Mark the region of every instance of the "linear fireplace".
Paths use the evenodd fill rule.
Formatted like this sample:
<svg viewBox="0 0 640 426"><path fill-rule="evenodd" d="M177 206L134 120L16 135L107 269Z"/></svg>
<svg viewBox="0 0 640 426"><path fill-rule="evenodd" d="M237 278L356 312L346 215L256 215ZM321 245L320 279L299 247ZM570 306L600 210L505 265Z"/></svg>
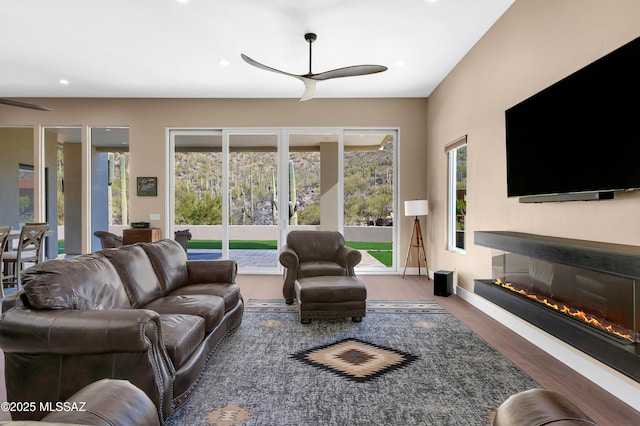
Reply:
<svg viewBox="0 0 640 426"><path fill-rule="evenodd" d="M492 248L492 279L475 281L475 293L481 296L639 382L640 374L640 247L509 232L494 232L476 231L475 244Z"/></svg>

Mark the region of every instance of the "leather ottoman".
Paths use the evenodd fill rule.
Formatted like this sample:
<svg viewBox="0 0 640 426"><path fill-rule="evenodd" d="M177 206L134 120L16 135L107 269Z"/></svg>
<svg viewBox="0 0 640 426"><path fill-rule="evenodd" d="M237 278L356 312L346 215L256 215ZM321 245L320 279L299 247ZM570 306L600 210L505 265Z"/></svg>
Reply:
<svg viewBox="0 0 640 426"><path fill-rule="evenodd" d="M309 324L311 319L352 317L353 322L360 322L366 314L366 286L354 276L317 276L297 279L294 284L296 298L299 306L300 319L303 324Z"/></svg>

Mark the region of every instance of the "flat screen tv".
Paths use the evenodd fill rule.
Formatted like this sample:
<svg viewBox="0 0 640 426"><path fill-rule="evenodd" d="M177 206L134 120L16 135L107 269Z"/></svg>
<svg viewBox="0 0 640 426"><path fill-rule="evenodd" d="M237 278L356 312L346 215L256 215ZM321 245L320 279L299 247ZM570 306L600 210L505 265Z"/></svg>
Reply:
<svg viewBox="0 0 640 426"><path fill-rule="evenodd" d="M554 194L603 193L640 188L640 41L639 37L505 111L506 127L507 178L508 197L522 197Z"/></svg>

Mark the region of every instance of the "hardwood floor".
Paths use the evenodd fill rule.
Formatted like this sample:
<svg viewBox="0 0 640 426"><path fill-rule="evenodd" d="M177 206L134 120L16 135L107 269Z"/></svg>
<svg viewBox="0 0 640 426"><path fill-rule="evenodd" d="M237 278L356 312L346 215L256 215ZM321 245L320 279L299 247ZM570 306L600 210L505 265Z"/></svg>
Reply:
<svg viewBox="0 0 640 426"><path fill-rule="evenodd" d="M433 282L422 276L408 276L404 279L397 275L359 275L367 288L368 300L427 300L434 299L497 350L521 368L543 387L557 391L565 395L601 426L631 426L640 424L640 413L572 370L562 363L519 336L457 296L439 297L433 295ZM244 299L278 299L282 297L281 289L282 277L278 275L239 275L237 281L240 286ZM4 359L0 356L0 368L2 372L2 382L0 390L0 401L6 401L6 394L4 386ZM0 421L9 420L8 414L0 411Z"/></svg>

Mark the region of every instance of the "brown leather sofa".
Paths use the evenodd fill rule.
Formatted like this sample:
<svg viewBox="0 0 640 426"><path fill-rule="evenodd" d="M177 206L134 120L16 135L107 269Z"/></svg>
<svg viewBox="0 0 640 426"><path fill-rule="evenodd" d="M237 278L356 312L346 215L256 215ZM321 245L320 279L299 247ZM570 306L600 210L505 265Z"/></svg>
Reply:
<svg viewBox="0 0 640 426"><path fill-rule="evenodd" d="M122 426L126 425L147 426L159 426L160 424L156 407L146 394L126 380L108 379L102 379L86 386L65 401L51 405L53 410L40 421L16 421L0 422L0 426L37 426L69 424L99 426ZM28 409L36 404L35 402L22 402L22 409Z"/></svg>
<svg viewBox="0 0 640 426"><path fill-rule="evenodd" d="M235 283L237 264L230 260L188 261L184 249L173 239L103 250L69 259L55 259L30 267L24 274L24 290L3 301L3 312L0 318L0 347L5 353L5 376L8 401L62 402L88 384L103 378L126 379L145 392L156 405L161 423L187 401L196 387L209 358L228 333L241 324L244 307L239 288ZM45 411L37 410L33 412L12 412L12 419L38 420L47 415Z"/></svg>
<svg viewBox="0 0 640 426"><path fill-rule="evenodd" d="M287 304L292 304L296 296L294 286L296 279L317 276L355 276L354 267L360 263L362 256L359 251L345 246L345 241L342 233L331 231L315 231L298 230L287 233L287 243L282 249L279 256L279 261L285 267L283 290L283 295Z"/></svg>

